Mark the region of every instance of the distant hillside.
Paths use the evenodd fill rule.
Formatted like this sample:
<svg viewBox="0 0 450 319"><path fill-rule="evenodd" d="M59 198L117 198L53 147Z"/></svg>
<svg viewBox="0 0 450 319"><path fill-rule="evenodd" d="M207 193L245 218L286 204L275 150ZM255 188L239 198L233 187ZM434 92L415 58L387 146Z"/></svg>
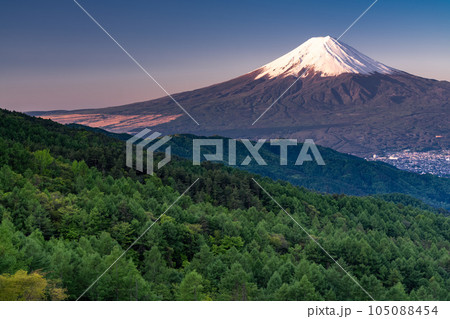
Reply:
<svg viewBox="0 0 450 319"><path fill-rule="evenodd" d="M397 193L406 194L419 199L432 206L450 209L450 179L429 175L421 175L400 170L390 165L380 162L370 162L355 156L341 153L328 148L318 146L326 165L320 167L314 162L306 162L300 166L293 165L299 153L301 145L288 147L288 166L279 166L279 147L271 146L267 143L260 150L261 155L268 165L264 166L256 165L254 160L247 166L236 166L239 168L277 180L284 180L296 185L327 193L342 193L352 195L388 194ZM199 137L192 135L174 135L168 145L172 146L172 152L181 157L192 160L192 139ZM70 126L96 131L125 141L131 136L126 134L116 134L96 128L95 129L78 125ZM248 154L244 145L238 141L237 146L237 163L241 163ZM228 139L224 140L224 159L228 159ZM206 154L209 147L204 147ZM209 151L214 151L210 146Z"/></svg>
<svg viewBox="0 0 450 319"><path fill-rule="evenodd" d="M394 193L406 194L422 200L430 205L450 210L450 179L427 175L423 175L402 171L387 164L376 162L369 162L357 157L337 152L328 148L318 147L327 165L321 166L308 162L301 166L290 165L286 166L279 166L279 148L266 145L261 148L261 154L268 164L267 166L256 166L253 161L249 166L240 166L239 168L276 179L284 180L300 186L326 193L343 193L353 195L364 195ZM77 125L78 130L47 120L31 117L21 113L13 113L0 110L2 116L0 120L0 136L13 138L19 141L25 141L31 149L49 148L54 153L73 160L85 160L88 165L96 167L103 171L110 171L117 176L121 176L125 159L124 145L122 141L127 139L129 135L112 133ZM195 135L175 135L170 142L174 154L192 161L192 140ZM237 143L237 162L240 163L247 154L242 143ZM292 164L298 154L300 146L289 148L288 162ZM224 159L229 157L225 147Z"/></svg>

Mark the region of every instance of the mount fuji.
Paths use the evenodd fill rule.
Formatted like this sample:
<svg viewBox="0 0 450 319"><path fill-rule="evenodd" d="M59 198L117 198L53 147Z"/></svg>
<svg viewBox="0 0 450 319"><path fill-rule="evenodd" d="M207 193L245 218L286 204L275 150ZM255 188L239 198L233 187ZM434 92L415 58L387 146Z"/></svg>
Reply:
<svg viewBox="0 0 450 319"><path fill-rule="evenodd" d="M126 105L105 108L68 111L30 112L31 115L49 118L62 123L75 123L101 128L118 133L124 132L133 133L149 127L165 134L190 133L198 135L219 135L236 138L296 138L300 140L311 138L318 144L343 152L362 156L405 149L424 150L440 150L449 148L450 83L419 77L383 64L372 59L346 44L331 37L313 37L288 53L253 71L228 81L195 90L171 95L201 124L195 123L168 97ZM252 123L272 105L269 110L253 126Z"/></svg>
<svg viewBox="0 0 450 319"><path fill-rule="evenodd" d="M256 70L259 72L255 79L264 77L271 78L280 76L285 77L291 75L305 77L310 73L325 77L328 76L337 76L345 73L364 74L372 74L376 73L385 74L393 74L396 70L374 60L349 46L334 39L329 36L325 37L320 37L312 38L290 52ZM302 74L302 70L308 71Z"/></svg>

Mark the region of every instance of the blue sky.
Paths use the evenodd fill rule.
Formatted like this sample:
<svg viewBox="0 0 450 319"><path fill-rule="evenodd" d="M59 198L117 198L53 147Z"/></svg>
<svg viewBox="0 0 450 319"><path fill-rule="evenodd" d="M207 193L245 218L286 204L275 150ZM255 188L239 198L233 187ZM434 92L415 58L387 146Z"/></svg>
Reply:
<svg viewBox="0 0 450 319"><path fill-rule="evenodd" d="M288 52L311 37L329 35L337 38L373 1L272 1L253 0L229 1L186 1L78 0L170 93L192 89L223 81L248 72ZM160 97L165 94L70 0L17 0L3 2L0 14L0 107L22 111L113 106ZM373 58L388 65L420 76L450 81L450 1L380 0L341 40Z"/></svg>

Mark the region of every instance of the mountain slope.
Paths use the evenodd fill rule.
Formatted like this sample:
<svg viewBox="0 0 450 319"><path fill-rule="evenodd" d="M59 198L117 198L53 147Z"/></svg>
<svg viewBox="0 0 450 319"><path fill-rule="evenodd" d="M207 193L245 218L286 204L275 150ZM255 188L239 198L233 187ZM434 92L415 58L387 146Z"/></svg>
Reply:
<svg viewBox="0 0 450 319"><path fill-rule="evenodd" d="M418 198L431 205L449 210L450 179L429 175L423 175L402 171L384 163L374 162L368 162L362 159L318 146L327 166L320 166L307 162L300 166L291 165L297 155L300 148L288 147L289 166L279 166L279 148L266 145L261 148L262 157L270 164L266 166L256 166L252 162L247 166L239 166L240 169L245 169L251 172L267 176L275 180L285 180L295 185L302 186L318 191L330 193L343 193L355 195L362 195L392 193L402 193ZM32 117L19 113L13 113L0 109L0 137L26 145L32 151L48 148L54 156L60 156L72 160L83 160L90 166L97 167L100 171L107 172L118 178L127 173L123 169L125 161L124 142L130 137L126 134L115 134L96 129L81 127L77 125L73 128L50 121ZM192 135L173 136L170 142L173 154L188 159L188 164L192 165ZM242 162L243 158L248 154L241 143L237 143L237 163ZM16 152L11 145L0 143L1 148L5 150L0 157ZM26 156L15 155L24 162L28 160ZM19 169L23 164L17 163L16 171L25 172ZM164 174L164 170L155 172L159 175ZM170 162L167 166L176 165ZM15 167L13 162L8 164ZM225 146L225 160L227 155Z"/></svg>
<svg viewBox="0 0 450 319"><path fill-rule="evenodd" d="M431 175L424 175L403 171L387 164L380 162L369 162L365 160L351 155L340 153L331 149L318 146L326 165L321 167L314 162L306 162L301 165L294 165L302 146L301 144L295 147L288 147L287 166L280 166L280 148L266 143L258 150L267 165L258 165L253 159L248 166L240 165L249 153L241 142L237 142L237 168L268 177L274 180L283 180L295 185L322 192L362 196L367 195L400 193L410 195L438 208L443 208L450 212L450 179ZM174 154L192 160L192 140L198 136L180 135L173 137L170 143ZM228 139L224 139L224 164L227 164L228 154ZM216 150L212 149L211 154Z"/></svg>
<svg viewBox="0 0 450 319"><path fill-rule="evenodd" d="M294 165L302 145L288 147L288 165L284 166L279 165L280 160L279 155L280 151L279 147L273 147L266 143L260 148L259 152L267 164L266 166L258 165L252 160L248 166L240 165L248 154L244 145L238 141L236 150L237 168L268 177L274 180L283 180L295 185L322 192L362 196L376 194L405 194L421 200L435 207L450 210L450 179L429 175L424 175L403 171L382 162L369 162L365 160L351 155L340 153L328 148L318 147L326 165L320 166L310 162L306 162L302 165ZM193 139L200 137L192 135L176 135L166 144L171 146L173 154L192 161L192 151ZM101 130L72 124L71 127L103 133L124 141L132 136L125 134L116 134ZM228 139L224 138L224 146L223 163L227 165L228 153ZM205 147L202 152L207 153L215 153L214 149ZM394 195L386 198L394 198Z"/></svg>
<svg viewBox="0 0 450 319"><path fill-rule="evenodd" d="M393 69L371 59L347 45L327 37L313 39L279 59L247 74L231 80L196 90L172 95L201 125L196 124L168 97L116 107L70 111L34 112L29 114L53 119L62 123L77 123L106 129L115 132L136 132L145 127L153 127L164 134L189 133L200 135L217 135L239 138L313 138L316 143L343 152L364 156L387 151L396 151L408 148L417 150L432 149L447 149L450 144L449 132L450 82L426 79ZM274 102L276 102L255 125L251 124ZM277 100L288 87L287 93Z"/></svg>

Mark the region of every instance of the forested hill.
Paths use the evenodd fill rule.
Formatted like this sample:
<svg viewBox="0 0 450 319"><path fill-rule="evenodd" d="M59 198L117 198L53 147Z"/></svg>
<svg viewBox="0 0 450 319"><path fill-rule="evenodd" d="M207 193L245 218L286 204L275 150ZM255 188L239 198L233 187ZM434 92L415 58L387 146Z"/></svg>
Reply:
<svg viewBox="0 0 450 319"><path fill-rule="evenodd" d="M159 176L136 175L133 170L124 169L124 146L122 142L102 134L66 127L49 121L27 117L22 114L0 111L0 300L74 300L149 226L165 211L182 192L198 178L198 182L83 296L82 300L366 300L370 298L253 182L253 177L377 300L449 300L449 268L450 262L449 219L445 216L405 204L395 204L378 198L320 194L221 165L207 162L198 167L185 160L176 159L159 171Z"/></svg>
<svg viewBox="0 0 450 319"><path fill-rule="evenodd" d="M237 163L239 168L258 174L269 177L274 180L284 180L296 185L327 193L343 193L349 195L363 195L400 193L409 195L419 199L433 206L450 210L450 179L438 177L430 174L422 175L400 170L390 165L380 162L370 162L358 157L337 152L329 148L317 146L326 165L321 166L314 162L305 162L301 165L295 165L295 163L303 144L288 147L287 166L280 165L280 146L271 146L268 141L260 148L259 153L268 165L259 165L253 159L248 166L240 165L249 153L243 143L237 141ZM170 144L174 153L187 158L192 158L192 139L199 137L189 135L178 135L173 137ZM228 139L224 139L224 164L228 159Z"/></svg>
<svg viewBox="0 0 450 319"><path fill-rule="evenodd" d="M237 141L237 167L254 173L269 177L275 180L282 180L317 191L328 193L343 193L349 195L396 194L404 194L417 198L434 207L450 210L450 179L427 174L423 175L401 170L382 162L367 161L358 157L337 152L329 148L318 146L326 165L321 167L314 162L306 162L301 165L294 165L303 144L288 147L288 161L286 166L280 165L280 146L272 146L267 142L260 148L259 152L268 165L259 165L253 160L247 165L239 165L249 153L243 144ZM166 144L171 146L172 152L178 156L192 160L193 138L206 138L188 134L172 135L172 139ZM71 127L98 132L122 140L126 140L132 136L125 134L117 134L98 129L72 124ZM223 139L224 152L223 163L227 164L229 139L220 137L209 137ZM216 152L213 147L202 147L202 152L207 153L209 148L210 153ZM388 197L393 200L402 197L392 195Z"/></svg>

